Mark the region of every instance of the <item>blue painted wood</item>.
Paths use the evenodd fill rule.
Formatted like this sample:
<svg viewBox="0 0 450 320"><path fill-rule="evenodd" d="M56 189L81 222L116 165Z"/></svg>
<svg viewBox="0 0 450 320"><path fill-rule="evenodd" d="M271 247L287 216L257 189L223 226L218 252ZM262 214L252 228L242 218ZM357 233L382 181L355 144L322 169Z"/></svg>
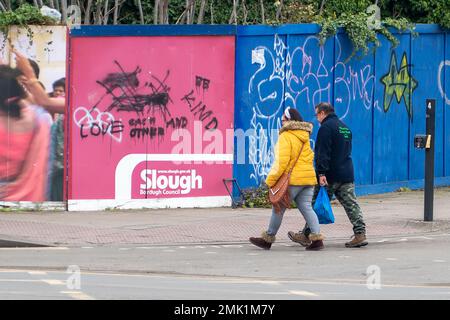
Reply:
<svg viewBox="0 0 450 320"><path fill-rule="evenodd" d="M276 34L281 35L293 35L297 34L308 35L316 35L320 32L321 28L318 24L285 24L287 25L273 26L262 25L248 26L237 26L237 37L248 36L260 36L265 35L272 36Z"/></svg>
<svg viewBox="0 0 450 320"><path fill-rule="evenodd" d="M401 41L399 45L395 50L390 50L390 43L385 38L380 39L382 45L376 52L376 75L378 82L375 92L374 113L374 167L373 171L375 184L399 181L408 180L409 122L409 118L405 101L400 94L400 101L396 100L399 96L389 90L396 88L402 93L402 85L396 84L399 80L397 74L399 71L403 55L409 60L410 54L410 35L402 35L397 38Z"/></svg>
<svg viewBox="0 0 450 320"><path fill-rule="evenodd" d="M315 116L315 106L321 102L333 102L334 79L333 75L334 71L334 38L328 39L322 48L319 45L318 36L306 34L304 35L292 35L288 36L288 53L285 84L286 85L285 106L297 109L305 120L313 124L313 131L311 135L310 145L313 150L317 133L320 125Z"/></svg>
<svg viewBox="0 0 450 320"><path fill-rule="evenodd" d="M445 122L444 131L444 155L445 159L444 164L445 176L450 176L450 35L448 32L445 37L445 59L441 61L439 71L440 71L438 83L441 95L444 99L444 124Z"/></svg>
<svg viewBox="0 0 450 320"><path fill-rule="evenodd" d="M312 122L314 126L314 131L312 137L315 138L319 125L315 117L315 106L321 102L333 102L334 78L334 38L332 38L325 43L324 47L319 47L319 40L317 36L305 34L307 35L292 35L288 36L288 55L286 63L286 92L285 99L286 107L296 108L301 114L305 121Z"/></svg>
<svg viewBox="0 0 450 320"><path fill-rule="evenodd" d="M355 171L355 184L370 184L372 181L372 135L373 101L375 88L378 84L375 77L374 62L374 54L369 54L363 57L363 53L359 53L348 62L353 50L350 41L346 35L342 34L337 36L335 43L335 68L334 75L335 79L334 83L335 89L334 104L336 112L342 121L348 125L352 131L353 135L353 148L352 155Z"/></svg>
<svg viewBox="0 0 450 320"><path fill-rule="evenodd" d="M424 187L424 180L416 180L400 181L388 183L369 185L355 185L355 192L357 196L394 192L398 190L403 187L404 188L408 188L412 190L423 189ZM450 185L450 177L437 177L435 180L435 187L442 187Z"/></svg>
<svg viewBox="0 0 450 320"><path fill-rule="evenodd" d="M238 37L236 61L236 80L235 133L236 137L235 142L236 162L234 171L239 184L243 188L258 186L265 178L273 162L273 148L278 138L278 131L281 125L281 115L284 109L284 88L286 49L286 36L273 36L246 37ZM242 145L243 137L246 137L244 151L242 151Z"/></svg>
<svg viewBox="0 0 450 320"><path fill-rule="evenodd" d="M449 31L441 28L438 24L416 24L415 27L414 31L418 33L420 35L428 33L436 34L437 33L444 33Z"/></svg>
<svg viewBox="0 0 450 320"><path fill-rule="evenodd" d="M412 96L413 112L413 117L411 123L411 132L409 141L410 153L410 180L424 179L424 169L423 165L426 151L413 148L413 140L415 134L425 134L426 113L426 99L436 99L436 125L435 148L435 176L439 177L444 175L443 165L444 157L444 146L443 142L444 128L444 104L443 99L439 92L437 81L439 65L444 56L444 35L439 33L429 34L424 34L416 38L412 38L411 68L413 77L418 81L418 87Z"/></svg>
<svg viewBox="0 0 450 320"><path fill-rule="evenodd" d="M284 25L279 27L261 26L237 26L236 98L235 127L242 130L242 134L250 128L258 128L253 137L247 137L244 155L245 164L235 164L234 175L243 187L257 186L265 177L272 161L270 149L276 142L277 134L270 134L270 129L277 131L282 110L288 105L296 107L306 119L315 123L312 144L319 125L313 117L313 106L318 102L331 100L336 107L338 115L352 128L354 142L353 157L355 165L356 184L368 190L384 192L393 186L405 186L404 180L412 179L412 185L424 177L423 151L416 151L413 146L413 136L425 127L421 101L433 94L441 104L441 113L437 115L442 124L437 124L438 136L436 140L438 147L436 159L436 175L450 176L450 98L446 104L437 82L440 62L444 64L442 71L442 90L450 91L449 83L444 79L450 79L450 38L446 33L446 43L448 66L439 57L443 55L443 31L436 25L417 25L416 30L422 36L412 41L410 32L402 33L392 30L401 41L400 46L392 50L389 42L384 37L380 37L382 45L375 54L342 63L352 50L351 45L341 29L334 40L327 41L322 56L319 47L310 44L305 45L309 54L298 56L308 39L320 30L317 25ZM330 92L317 93L317 89L324 89L331 81L332 87ZM385 87L397 87L397 93L388 91L385 105ZM417 86L410 95L404 93L412 84ZM402 75L402 59L406 59L406 73ZM305 86L312 92L298 94ZM318 81L314 77L304 78L307 73L313 73ZM413 78L402 84L404 76ZM392 52L395 52L395 62L392 66ZM252 139L254 143L250 148L248 142ZM432 52L424 48L428 46L433 48ZM301 78L304 82L292 82ZM239 155L236 149L236 160ZM391 74L391 79L385 76Z"/></svg>
<svg viewBox="0 0 450 320"><path fill-rule="evenodd" d="M98 26L94 25L84 26L84 25L77 28L70 29L70 37L82 37L115 36L170 36L203 35L236 35L236 26L228 25L122 25Z"/></svg>

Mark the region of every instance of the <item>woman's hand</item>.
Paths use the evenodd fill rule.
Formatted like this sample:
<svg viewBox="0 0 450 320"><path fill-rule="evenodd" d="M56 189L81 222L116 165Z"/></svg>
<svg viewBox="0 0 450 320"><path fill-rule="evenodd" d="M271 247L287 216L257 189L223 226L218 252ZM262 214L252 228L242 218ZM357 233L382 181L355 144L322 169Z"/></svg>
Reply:
<svg viewBox="0 0 450 320"><path fill-rule="evenodd" d="M16 56L17 69L19 69L26 78L30 81L37 78L32 67L27 57L26 57L20 53L15 49L12 49L12 51Z"/></svg>

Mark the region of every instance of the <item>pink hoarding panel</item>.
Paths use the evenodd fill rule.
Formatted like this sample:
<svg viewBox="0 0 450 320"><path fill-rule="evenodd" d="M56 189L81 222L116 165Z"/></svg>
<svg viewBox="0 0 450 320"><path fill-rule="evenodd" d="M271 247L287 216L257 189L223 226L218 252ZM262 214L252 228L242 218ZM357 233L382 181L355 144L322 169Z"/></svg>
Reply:
<svg viewBox="0 0 450 320"><path fill-rule="evenodd" d="M234 37L221 36L170 37L95 37L71 39L70 90L70 175L69 199L116 199L120 200L221 196L228 195L221 179L232 177L234 90L234 60L235 44Z"/></svg>

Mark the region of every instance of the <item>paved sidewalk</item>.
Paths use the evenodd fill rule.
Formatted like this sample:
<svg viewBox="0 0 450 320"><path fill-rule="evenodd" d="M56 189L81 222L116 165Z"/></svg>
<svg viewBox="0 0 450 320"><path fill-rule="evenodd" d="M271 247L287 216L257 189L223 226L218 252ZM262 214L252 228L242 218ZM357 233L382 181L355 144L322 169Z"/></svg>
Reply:
<svg viewBox="0 0 450 320"><path fill-rule="evenodd" d="M214 208L210 209L178 209L93 212L60 212L0 213L0 240L22 241L52 245L77 246L98 245L150 245L220 243L232 243L247 242L248 237L258 235L267 227L271 210L267 209L247 209ZM439 231L450 230L450 187L435 190L434 211L435 222L429 223L423 222L423 191L417 191L366 196L359 199L367 226L368 237L385 237L402 235L421 234ZM336 224L322 226L322 231L327 239L348 238L352 235L351 226L341 206L335 203L333 207L336 218ZM304 220L296 208L286 213L276 241L288 241L287 230L297 230L303 226Z"/></svg>

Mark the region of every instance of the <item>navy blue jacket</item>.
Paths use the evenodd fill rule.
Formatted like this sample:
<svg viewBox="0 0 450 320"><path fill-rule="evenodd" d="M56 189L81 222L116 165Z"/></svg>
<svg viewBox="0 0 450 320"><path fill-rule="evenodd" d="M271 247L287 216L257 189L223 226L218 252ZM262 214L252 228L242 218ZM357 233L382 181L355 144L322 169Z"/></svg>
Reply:
<svg viewBox="0 0 450 320"><path fill-rule="evenodd" d="M328 182L331 183L335 182L346 183L354 182L354 169L351 156L352 146L352 131L341 121L339 119L335 113L331 113L322 122L318 132L315 147L315 163L317 175L325 174Z"/></svg>

